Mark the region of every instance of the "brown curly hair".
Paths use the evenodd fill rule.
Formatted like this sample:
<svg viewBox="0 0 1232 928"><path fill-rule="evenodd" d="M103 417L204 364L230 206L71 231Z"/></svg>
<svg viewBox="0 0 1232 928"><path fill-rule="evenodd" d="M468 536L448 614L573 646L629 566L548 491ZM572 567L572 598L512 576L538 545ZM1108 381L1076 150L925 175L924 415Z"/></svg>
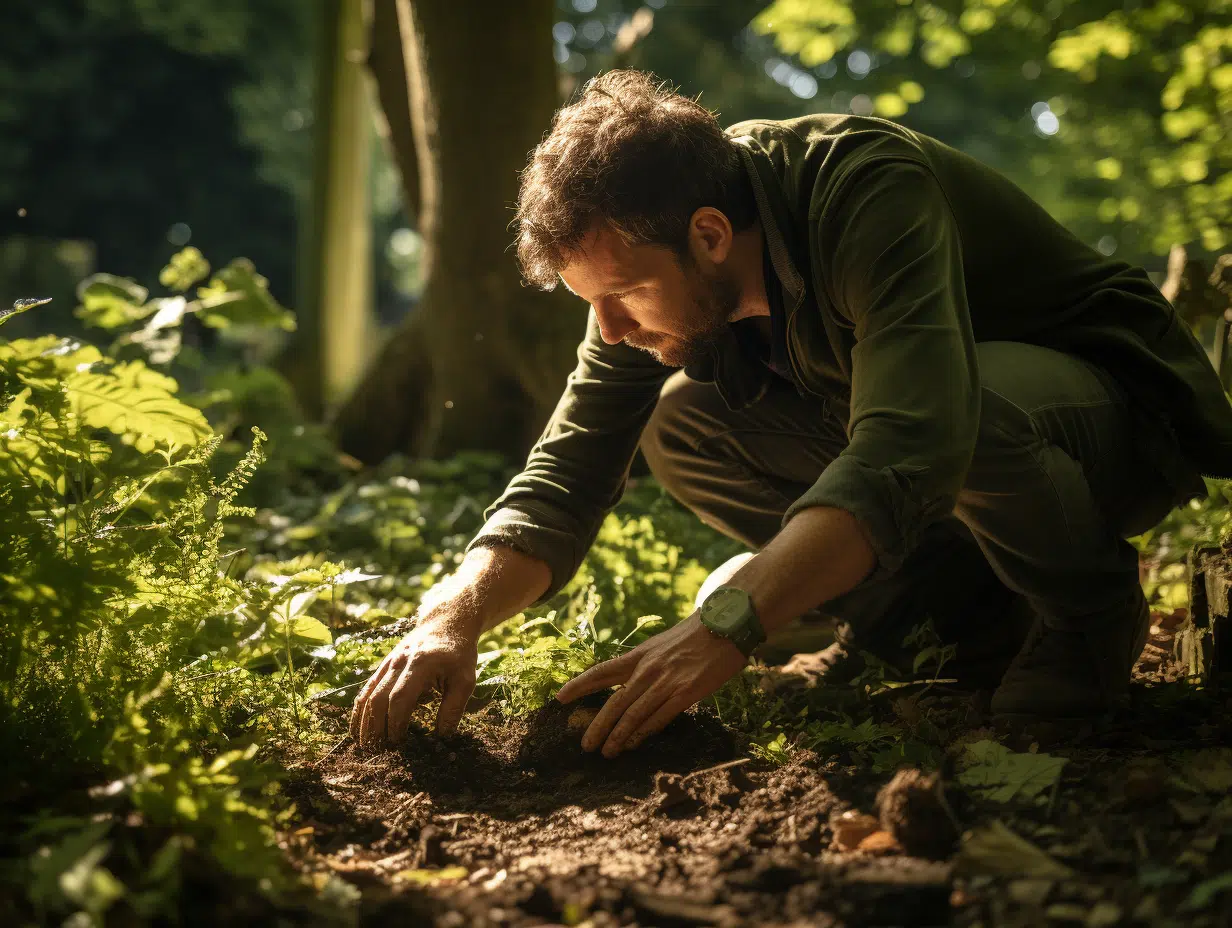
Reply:
<svg viewBox="0 0 1232 928"><path fill-rule="evenodd" d="M605 222L629 244L658 244L686 256L689 221L696 210L707 205L723 212L737 231L747 228L757 216L751 190L734 143L723 131L712 112L643 72L625 69L609 71L586 82L575 101L556 112L550 132L532 152L522 176L516 215L517 255L525 280L546 290L554 289L558 273L597 222Z"/></svg>

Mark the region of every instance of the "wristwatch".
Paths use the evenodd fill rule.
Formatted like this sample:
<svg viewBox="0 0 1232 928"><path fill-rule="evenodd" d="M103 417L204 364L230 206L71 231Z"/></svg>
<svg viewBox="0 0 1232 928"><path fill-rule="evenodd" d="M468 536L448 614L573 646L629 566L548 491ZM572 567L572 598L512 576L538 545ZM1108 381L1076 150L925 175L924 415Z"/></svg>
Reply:
<svg viewBox="0 0 1232 928"><path fill-rule="evenodd" d="M741 589L729 586L720 586L713 591L700 606L699 615L701 623L713 633L732 641L746 657L767 638L757 617L749 594Z"/></svg>

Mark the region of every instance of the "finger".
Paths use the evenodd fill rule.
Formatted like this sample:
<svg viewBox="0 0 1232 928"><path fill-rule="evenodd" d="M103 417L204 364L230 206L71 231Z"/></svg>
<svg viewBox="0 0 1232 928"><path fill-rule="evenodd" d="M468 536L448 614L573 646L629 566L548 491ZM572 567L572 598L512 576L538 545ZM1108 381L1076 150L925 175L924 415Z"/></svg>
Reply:
<svg viewBox="0 0 1232 928"><path fill-rule="evenodd" d="M471 673L459 672L448 677L445 682L441 705L438 711L436 729L439 735L449 735L455 731L475 686L475 674Z"/></svg>
<svg viewBox="0 0 1232 928"><path fill-rule="evenodd" d="M374 686L367 699L361 725L360 738L361 743L370 743L380 740L384 734L389 694L399 677L407 659L404 654L399 654L386 668L381 678Z"/></svg>
<svg viewBox="0 0 1232 928"><path fill-rule="evenodd" d="M602 754L610 760L622 751L633 734L663 705L673 696L672 689L661 683L649 687L627 708L603 744Z"/></svg>
<svg viewBox="0 0 1232 928"><path fill-rule="evenodd" d="M596 749L605 742L610 731L618 722L628 708L652 684L652 679L647 675L641 675L630 680L613 694L602 707L587 729L582 740L582 748L588 751Z"/></svg>
<svg viewBox="0 0 1232 928"><path fill-rule="evenodd" d="M357 726L356 741L362 744L367 740L367 729L372 706L372 700L375 694L383 685L386 677L393 672L393 654L391 652L371 676L363 688L362 701L357 698Z"/></svg>
<svg viewBox="0 0 1232 928"><path fill-rule="evenodd" d="M410 662L391 689L386 716L386 732L389 741L396 742L404 737L412 715L417 706L429 680L429 673L423 665Z"/></svg>
<svg viewBox="0 0 1232 928"><path fill-rule="evenodd" d="M383 677L388 668L391 654L372 672L362 687L354 702L350 721L349 732L353 740L359 742L362 731L363 720L369 699L373 690Z"/></svg>
<svg viewBox="0 0 1232 928"><path fill-rule="evenodd" d="M384 678L392 653L386 657L368 677L360 688L360 692L355 699L355 705L351 705L351 721L349 729L352 741L359 741L363 726L363 713L367 710L368 700L376 686Z"/></svg>
<svg viewBox="0 0 1232 928"><path fill-rule="evenodd" d="M625 654L593 666L568 682L559 690L556 697L558 701L566 704L578 698L597 692L614 685L626 682L636 668L640 656L636 649Z"/></svg>
<svg viewBox="0 0 1232 928"><path fill-rule="evenodd" d="M627 750L635 748L649 737L661 731L682 712L689 708L693 703L688 696L677 695L665 702L640 725L635 728L623 747Z"/></svg>

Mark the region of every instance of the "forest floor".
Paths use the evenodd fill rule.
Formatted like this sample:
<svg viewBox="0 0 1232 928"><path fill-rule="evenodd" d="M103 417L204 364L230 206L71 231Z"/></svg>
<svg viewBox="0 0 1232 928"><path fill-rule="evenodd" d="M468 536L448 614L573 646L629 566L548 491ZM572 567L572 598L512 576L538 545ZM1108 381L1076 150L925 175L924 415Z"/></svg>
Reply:
<svg viewBox="0 0 1232 928"><path fill-rule="evenodd" d="M638 750L610 762L579 748L583 720L555 703L530 718L509 720L490 706L473 713L457 735L444 739L416 730L398 750L363 751L344 741L329 756L293 770L285 789L300 810L297 826L283 836L296 865L322 881L332 872L361 890L360 920L363 925L522 926L948 925L1223 926L1232 924L1232 722L1232 692L1188 686L1171 660L1171 616L1157 616L1151 642L1135 670L1132 708L1112 729L1067 735L1063 743L1017 743L1011 761L1056 758L1060 777L1040 795L1005 776L998 788L977 788L948 769L941 786L877 800L893 771L878 773L856 753L831 746L785 754L778 763L749 755L748 745L705 708L691 711ZM871 717L902 718L904 698L928 717L949 752L999 737L988 727L987 694L963 694L938 684L867 702ZM805 692L804 680L770 670L764 683L788 693Z"/></svg>

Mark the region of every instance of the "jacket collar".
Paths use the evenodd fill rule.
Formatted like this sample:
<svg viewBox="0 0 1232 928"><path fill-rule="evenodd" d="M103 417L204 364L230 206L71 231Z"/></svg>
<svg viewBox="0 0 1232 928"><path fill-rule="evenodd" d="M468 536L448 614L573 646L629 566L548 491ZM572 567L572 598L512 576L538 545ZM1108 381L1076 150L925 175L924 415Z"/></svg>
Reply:
<svg viewBox="0 0 1232 928"><path fill-rule="evenodd" d="M751 182L763 232L775 271L794 307L804 296L805 282L800 270L798 235L773 163L764 149L750 136L733 137Z"/></svg>
<svg viewBox="0 0 1232 928"><path fill-rule="evenodd" d="M775 274L788 297L785 310L789 318L804 299L805 283L794 255L797 238L781 185L770 157L751 137L741 136L734 139L752 186L759 217ZM697 381L714 383L725 403L733 410L745 408L760 399L768 388L773 375L737 336L730 325L713 347L708 357L685 369L686 375Z"/></svg>

